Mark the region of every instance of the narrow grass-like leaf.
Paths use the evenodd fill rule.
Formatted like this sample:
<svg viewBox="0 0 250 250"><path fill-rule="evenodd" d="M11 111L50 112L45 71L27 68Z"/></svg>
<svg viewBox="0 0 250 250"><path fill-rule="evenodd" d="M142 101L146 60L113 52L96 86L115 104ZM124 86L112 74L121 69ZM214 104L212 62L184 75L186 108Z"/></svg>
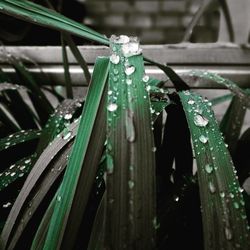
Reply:
<svg viewBox="0 0 250 250"><path fill-rule="evenodd" d="M244 202L233 164L220 132L212 110L208 102L198 95L189 91L185 91L179 93L189 126L192 138L197 164L200 193L202 210L203 224L204 246L206 250L211 249L223 249L221 248L232 249L238 248L245 249L249 249L250 247L248 223L246 217Z"/></svg>
<svg viewBox="0 0 250 250"><path fill-rule="evenodd" d="M213 81L219 84L223 87L225 87L231 91L240 98L243 103L246 107L250 107L250 95L249 90L245 89L242 89L236 84L232 81L228 79L222 77L214 73L205 71L193 70L188 73L189 76L194 76Z"/></svg>
<svg viewBox="0 0 250 250"><path fill-rule="evenodd" d="M109 41L105 37L89 28L66 17L54 11L36 4L29 1L23 0L22 1L16 0L2 0L0 3L0 12L13 16L22 20L24 20L40 25L51 28L56 29L60 31L65 31L70 33L99 43L108 45Z"/></svg>
<svg viewBox="0 0 250 250"><path fill-rule="evenodd" d="M65 82L66 88L66 92L67 98L73 98L73 93L72 82L70 73L69 69L69 65L67 52L65 43L62 33L61 35L62 53L63 62L64 70Z"/></svg>
<svg viewBox="0 0 250 250"><path fill-rule="evenodd" d="M51 185L42 184L44 185L40 186L43 181L47 182L45 179L51 176L55 178L60 175L62 169L63 171L64 166L61 166L61 171L59 170L60 166L58 166L53 172L51 166L55 164L54 160L57 156L70 142L75 136L77 131L78 126L79 122L73 122L68 128L70 136L67 136L67 138L64 138L63 133L60 137L56 137L53 141L44 151L38 159L33 167L24 184L11 210L2 233L1 236L1 249L7 248L13 236L15 231L19 226L21 217L22 219L22 214L26 207L32 197L34 198L36 193L39 193L38 197L36 199L37 201L41 201ZM33 193L34 190L38 190L37 191ZM35 212L36 208L33 207Z"/></svg>
<svg viewBox="0 0 250 250"><path fill-rule="evenodd" d="M29 156L22 159L13 164L8 168L4 171L0 173L0 191L7 187L13 182L17 179L24 176L28 174L32 166L34 158L35 160L36 154L33 155Z"/></svg>
<svg viewBox="0 0 250 250"><path fill-rule="evenodd" d="M32 76L27 70L22 62L14 57L10 57L9 59L11 64L12 64L16 71L20 76L22 80L22 84L29 88L31 91L31 93L28 92L29 95L37 112L39 116L41 121L44 123L47 119L50 113L52 112L53 108L51 104L37 83L33 78Z"/></svg>
<svg viewBox="0 0 250 250"><path fill-rule="evenodd" d="M89 84L91 79L91 75L88 69L88 66L86 62L80 52L78 48L75 44L73 40L70 35L69 35L65 33L64 32L63 36L65 40L69 46L70 49L76 59L83 71L87 82Z"/></svg>
<svg viewBox="0 0 250 250"><path fill-rule="evenodd" d="M215 106L224 102L232 99L234 95L231 93L229 94L228 94L214 98L210 100L210 101L213 107L214 106Z"/></svg>
<svg viewBox="0 0 250 250"><path fill-rule="evenodd" d="M40 137L41 135L41 131L39 130L22 130L20 131L15 133L8 136L4 138L0 139L0 151L4 150L21 143L36 139Z"/></svg>
<svg viewBox="0 0 250 250"><path fill-rule="evenodd" d="M220 129L224 136L224 141L228 144L228 148L232 156L234 153L235 149L237 145L237 141L238 141L243 124L246 112L246 108L242 102L242 100L238 96L234 96L220 124Z"/></svg>
<svg viewBox="0 0 250 250"><path fill-rule="evenodd" d="M161 64L154 61L150 59L144 57L144 60L149 63L158 67L166 74L174 85L177 91L185 90L189 90L190 88L182 78L178 75L177 75L173 69L166 65Z"/></svg>
<svg viewBox="0 0 250 250"><path fill-rule="evenodd" d="M184 36L183 41L184 42L190 41L191 36L193 32L193 30L206 10L207 10L214 1L212 0L206 0L202 1L199 7L199 8L195 14L191 21L186 29Z"/></svg>
<svg viewBox="0 0 250 250"><path fill-rule="evenodd" d="M80 101L81 100L76 99L72 100L73 99L65 99L56 109L47 122L42 132L38 146L36 151L39 155L53 139L57 136L65 129L64 133L63 134L64 138L67 138L67 136L70 136L70 132L67 127L68 127L71 120L74 116L74 114L82 105Z"/></svg>
<svg viewBox="0 0 250 250"><path fill-rule="evenodd" d="M8 130L12 133L20 130L20 128L16 122L12 119L11 118L10 116L6 114L6 109L3 109L0 105L0 119L2 123L6 126Z"/></svg>
<svg viewBox="0 0 250 250"><path fill-rule="evenodd" d="M53 249L57 248L66 249L72 249L76 241L82 218L95 177L97 169L102 153L105 137L105 112L104 108L105 104L105 88L109 66L109 62L107 58L98 58L94 70L91 84L88 92L86 101L84 106L83 113L78 131L79 131L69 159L68 167L61 186L57 196L57 201L54 212L52 216L48 232L44 246L45 249Z"/></svg>
<svg viewBox="0 0 250 250"><path fill-rule="evenodd" d="M130 44L119 44L119 38L115 38L112 47L111 64L109 78L109 92L107 108L108 112L107 143L107 206L105 234L105 248L120 249L124 248L131 249L154 249L155 240L155 232L154 221L156 220L155 215L155 149L153 139L151 120L149 95L146 89L148 80L144 75L143 57L134 49L132 55L123 59L127 49L130 48ZM131 41L131 48L136 41Z"/></svg>
<svg viewBox="0 0 250 250"><path fill-rule="evenodd" d="M0 84L0 93L1 91L10 90L27 90L27 89L26 87L15 84L10 83L6 82L4 82Z"/></svg>

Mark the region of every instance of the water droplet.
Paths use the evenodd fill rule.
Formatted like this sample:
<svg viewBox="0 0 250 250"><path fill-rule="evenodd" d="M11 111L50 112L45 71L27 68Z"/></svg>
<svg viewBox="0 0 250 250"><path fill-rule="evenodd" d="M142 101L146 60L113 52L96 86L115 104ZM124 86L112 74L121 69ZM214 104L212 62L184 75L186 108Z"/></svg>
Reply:
<svg viewBox="0 0 250 250"><path fill-rule="evenodd" d="M208 123L209 122L207 118L201 115L198 114L194 116L194 124L197 126L202 127L206 127Z"/></svg>
<svg viewBox="0 0 250 250"><path fill-rule="evenodd" d="M4 204L3 203L3 208L7 208L11 206L12 204L13 203L8 202Z"/></svg>
<svg viewBox="0 0 250 250"><path fill-rule="evenodd" d="M225 227L224 231L226 239L229 240L230 240L234 237L233 236L231 229L229 227Z"/></svg>
<svg viewBox="0 0 250 250"><path fill-rule="evenodd" d="M152 147L152 152L156 152L157 148L156 147Z"/></svg>
<svg viewBox="0 0 250 250"><path fill-rule="evenodd" d="M236 202L233 203L233 204L235 208L235 209L239 209L239 204Z"/></svg>
<svg viewBox="0 0 250 250"><path fill-rule="evenodd" d="M230 198L234 199L233 198L235 197L233 193L229 193Z"/></svg>
<svg viewBox="0 0 250 250"><path fill-rule="evenodd" d="M18 175L20 178L24 176L24 173L21 173Z"/></svg>
<svg viewBox="0 0 250 250"><path fill-rule="evenodd" d="M118 106L118 105L114 103L110 103L107 107L108 111L113 112L117 110Z"/></svg>
<svg viewBox="0 0 250 250"><path fill-rule="evenodd" d="M225 197L225 192L221 191L223 192L220 192L220 197L223 198Z"/></svg>
<svg viewBox="0 0 250 250"><path fill-rule="evenodd" d="M205 167L205 171L209 174L211 174L213 172L213 168L210 164L206 164Z"/></svg>
<svg viewBox="0 0 250 250"><path fill-rule="evenodd" d="M133 116L133 112L130 110L126 110L126 119L125 123L126 129L126 139L130 142L134 142L135 140L135 128Z"/></svg>
<svg viewBox="0 0 250 250"><path fill-rule="evenodd" d="M27 161L26 159L24 163L27 164L31 162L31 159L27 159Z"/></svg>
<svg viewBox="0 0 250 250"><path fill-rule="evenodd" d="M142 79L143 82L147 83L149 80L149 76L148 75L144 75Z"/></svg>
<svg viewBox="0 0 250 250"><path fill-rule="evenodd" d="M60 202L62 198L60 195L57 195L57 198L56 198L58 202Z"/></svg>
<svg viewBox="0 0 250 250"><path fill-rule="evenodd" d="M209 184L209 190L212 194L216 192L216 189L213 183L213 182L210 181Z"/></svg>
<svg viewBox="0 0 250 250"><path fill-rule="evenodd" d="M10 166L9 169L11 169L15 167L15 164L14 164Z"/></svg>
<svg viewBox="0 0 250 250"><path fill-rule="evenodd" d="M71 136L72 132L71 134L71 131L67 131L67 132L63 134L63 138L64 140L68 140Z"/></svg>
<svg viewBox="0 0 250 250"><path fill-rule="evenodd" d="M113 77L113 81L116 82L118 81L118 77L114 76L116 77Z"/></svg>
<svg viewBox="0 0 250 250"><path fill-rule="evenodd" d="M206 136L202 135L199 137L200 142L203 142L201 143L206 144L208 142L208 138Z"/></svg>
<svg viewBox="0 0 250 250"><path fill-rule="evenodd" d="M178 202L179 200L179 196L175 195L174 196L174 201Z"/></svg>
<svg viewBox="0 0 250 250"><path fill-rule="evenodd" d="M23 170L27 167L25 166L21 166L19 169L22 171Z"/></svg>
<svg viewBox="0 0 250 250"><path fill-rule="evenodd" d="M14 172L10 174L12 177L16 175L16 173Z"/></svg>
<svg viewBox="0 0 250 250"><path fill-rule="evenodd" d="M192 105L196 102L192 99L190 99L188 102L188 104Z"/></svg>
<svg viewBox="0 0 250 250"><path fill-rule="evenodd" d="M114 64L118 64L120 62L120 58L119 55L113 54L110 56L110 61Z"/></svg>
<svg viewBox="0 0 250 250"><path fill-rule="evenodd" d="M240 187L239 186L238 191L242 193L244 190L244 189Z"/></svg>
<svg viewBox="0 0 250 250"><path fill-rule="evenodd" d="M64 119L69 120L72 118L72 114L66 114L64 117Z"/></svg>
<svg viewBox="0 0 250 250"><path fill-rule="evenodd" d="M182 92L185 93L183 94L187 96L190 95L190 91L186 90Z"/></svg>
<svg viewBox="0 0 250 250"><path fill-rule="evenodd" d="M116 76L119 72L119 70L118 69L114 69L113 71Z"/></svg>
<svg viewBox="0 0 250 250"><path fill-rule="evenodd" d="M109 154L106 155L107 159L107 172L108 174L112 174L114 169L114 166L113 157Z"/></svg>
<svg viewBox="0 0 250 250"><path fill-rule="evenodd" d="M160 228L160 224L157 220L157 217L154 217L153 222L154 229L156 229L156 230Z"/></svg>
<svg viewBox="0 0 250 250"><path fill-rule="evenodd" d="M133 66L129 66L125 68L125 74L129 76L130 75L132 75L135 71L135 67Z"/></svg>
<svg viewBox="0 0 250 250"><path fill-rule="evenodd" d="M112 95L113 92L110 90L108 91L108 95Z"/></svg>
<svg viewBox="0 0 250 250"><path fill-rule="evenodd" d="M134 183L133 181L129 180L128 183L129 189L133 189L135 184Z"/></svg>
<svg viewBox="0 0 250 250"><path fill-rule="evenodd" d="M131 85L132 83L132 79L126 79L126 81L127 85Z"/></svg>

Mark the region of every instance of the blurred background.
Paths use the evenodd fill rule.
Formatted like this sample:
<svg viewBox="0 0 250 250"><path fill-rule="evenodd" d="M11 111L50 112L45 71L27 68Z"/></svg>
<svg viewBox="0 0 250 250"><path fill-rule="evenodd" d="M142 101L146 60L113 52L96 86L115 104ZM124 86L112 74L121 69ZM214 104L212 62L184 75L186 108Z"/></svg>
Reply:
<svg viewBox="0 0 250 250"><path fill-rule="evenodd" d="M51 5L58 11L70 18L83 23L109 37L112 34L126 34L140 37L141 44L167 44L178 43L182 41L186 30L194 15L202 4L209 0L54 0L49 2L45 0L37 0L36 2L47 7ZM7 45L55 45L60 44L60 36L58 32L51 31L47 29L22 22L0 13L0 40ZM206 43L211 42L216 42L218 37L220 18L220 10L218 7L219 0L214 0L206 10L195 27L189 41ZM85 44L88 42L76 39L77 44Z"/></svg>

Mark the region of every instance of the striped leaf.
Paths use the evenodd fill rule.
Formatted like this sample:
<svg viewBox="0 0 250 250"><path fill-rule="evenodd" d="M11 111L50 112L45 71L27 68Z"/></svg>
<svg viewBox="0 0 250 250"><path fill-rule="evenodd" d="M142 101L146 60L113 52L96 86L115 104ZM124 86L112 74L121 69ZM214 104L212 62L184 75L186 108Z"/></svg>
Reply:
<svg viewBox="0 0 250 250"><path fill-rule="evenodd" d="M44 249L54 249L58 248L63 249L72 249L76 241L78 235L81 222L93 183L95 178L98 165L101 158L105 137L105 114L104 109L105 103L106 83L109 65L108 58L98 58L94 70L91 84L88 92L86 101L84 106L83 113L79 127L77 136L70 156L67 169L61 186L57 196L57 200L46 239L44 245Z"/></svg>
<svg viewBox="0 0 250 250"><path fill-rule="evenodd" d="M0 3L0 12L3 12L4 14L8 14L15 17L32 23L61 31L65 31L78 36L103 44L109 44L109 41L105 37L89 28L66 17L54 11L29 1L25 0L19 1L21 0L2 0Z"/></svg>
<svg viewBox="0 0 250 250"><path fill-rule="evenodd" d="M149 95L146 89L147 87L148 77L144 76L144 70L143 59L139 49L135 52L132 48L138 48L138 42L131 39L131 44L119 44L123 39L128 40L128 37L121 36L120 38L114 38L112 46L113 53L110 58L111 62L109 81L108 102L107 107L108 113L107 136L107 203L105 235L105 247L108 249L153 249L155 242L155 231L154 222L156 221L155 214L155 149L153 139L150 110L150 104ZM130 46L133 53L129 54ZM124 57L124 53L128 56Z"/></svg>
<svg viewBox="0 0 250 250"><path fill-rule="evenodd" d="M189 91L184 91L179 93L188 122L192 138L197 163L199 184L203 219L203 225L204 245L206 250L211 249L234 249L238 248L245 249L249 249L249 229L244 205L244 201L241 193L242 189L239 185L233 164L230 156L219 130L218 126L211 108L211 104L198 95Z"/></svg>
<svg viewBox="0 0 250 250"><path fill-rule="evenodd" d="M241 98L237 97L239 96L234 96L220 124L220 129L224 136L224 141L228 144L228 148L232 156L234 153L235 149L237 145L237 141L238 141L243 124L246 112L246 108L243 103Z"/></svg>

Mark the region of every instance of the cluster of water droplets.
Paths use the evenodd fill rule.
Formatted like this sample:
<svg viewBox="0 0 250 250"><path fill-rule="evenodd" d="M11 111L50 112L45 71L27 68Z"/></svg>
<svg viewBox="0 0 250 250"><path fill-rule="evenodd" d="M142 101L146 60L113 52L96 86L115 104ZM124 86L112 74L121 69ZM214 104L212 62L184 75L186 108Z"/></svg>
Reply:
<svg viewBox="0 0 250 250"><path fill-rule="evenodd" d="M30 157L25 158L13 164L5 170L4 171L0 173L0 190L4 189L5 188L11 183L18 178L20 178L24 176L25 174L29 172L31 168L33 163L33 159L34 159L36 155L35 154Z"/></svg>
<svg viewBox="0 0 250 250"><path fill-rule="evenodd" d="M199 129L200 133L193 135L195 136L194 143L195 151L199 156L202 151L204 158L204 162L207 158L208 163L204 165L204 170L206 174L206 178L208 185L208 191L214 198L216 193L220 199L220 203L223 211L224 231L225 240L232 240L234 237L233 229L229 221L229 214L237 216L237 220L243 220L247 228L246 216L244 208L244 201L241 193L243 190L238 184L236 172L231 159L224 143L222 134L218 131L218 126L211 111L211 103L207 100L192 94L192 92L186 91L185 96L189 107L188 112L193 114L193 124ZM224 167L219 163L224 161L228 169L226 179L218 180L215 176L225 175ZM216 159L218 156L220 160Z"/></svg>

